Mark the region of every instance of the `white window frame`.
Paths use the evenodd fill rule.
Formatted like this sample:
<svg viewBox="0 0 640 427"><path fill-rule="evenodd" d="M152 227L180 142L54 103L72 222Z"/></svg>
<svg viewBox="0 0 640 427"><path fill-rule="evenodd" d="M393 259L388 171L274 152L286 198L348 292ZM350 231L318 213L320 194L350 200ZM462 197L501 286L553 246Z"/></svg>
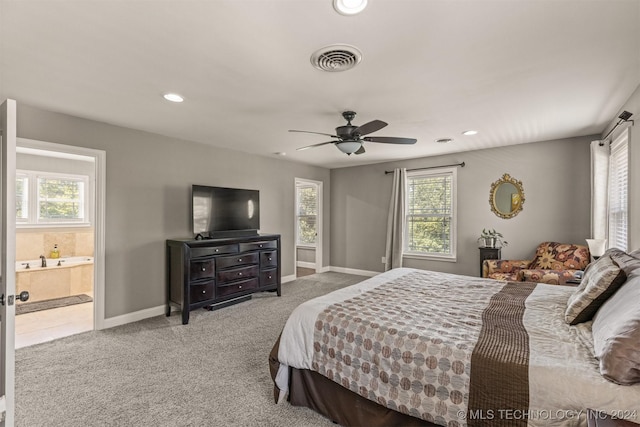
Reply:
<svg viewBox="0 0 640 427"><path fill-rule="evenodd" d="M296 247L301 248L315 248L318 246L319 224L318 225L319 218L319 214L318 214L320 207L319 195L320 189L318 184L311 182L300 182L296 184L296 189L295 204L296 214L295 218L296 224ZM316 221L316 238L314 244L304 243L300 242L299 229L299 221L300 217L299 212L299 190L302 188L308 188L310 187L314 188L316 192L316 213L315 217Z"/></svg>
<svg viewBox="0 0 640 427"><path fill-rule="evenodd" d="M90 181L89 176L83 175L27 170L16 170L16 177L25 177L28 179L27 198L27 207L28 215L27 220L16 218L16 228L44 228L67 227L87 227L91 226L90 198L89 187ZM70 219L65 220L55 219L38 219L39 206L38 180L41 178L80 181L84 183L84 193L82 196L82 204L83 218L78 220Z"/></svg>
<svg viewBox="0 0 640 427"><path fill-rule="evenodd" d="M628 194L629 186L629 156L628 129L625 129L610 145L608 184L607 231L607 245L610 249L614 247L627 252L629 239L629 198Z"/></svg>
<svg viewBox="0 0 640 427"><path fill-rule="evenodd" d="M407 171L407 188L405 188L405 227L404 250L403 257L407 258L424 259L438 261L456 262L457 258L457 168L453 167L449 168L436 168L427 170L411 171ZM449 238L449 243L451 252L449 254L441 253L432 253L413 251L408 251L409 233L408 221L409 215L408 203L409 203L408 187L412 179L421 178L439 177L441 176L451 176L451 230Z"/></svg>

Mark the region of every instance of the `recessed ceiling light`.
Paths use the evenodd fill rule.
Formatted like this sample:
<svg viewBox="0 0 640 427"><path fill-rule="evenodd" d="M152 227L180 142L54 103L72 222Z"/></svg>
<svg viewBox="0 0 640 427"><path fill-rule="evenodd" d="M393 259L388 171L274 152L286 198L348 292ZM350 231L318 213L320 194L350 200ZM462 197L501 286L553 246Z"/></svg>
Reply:
<svg viewBox="0 0 640 427"><path fill-rule="evenodd" d="M440 143L448 143L453 141L453 139L449 138L443 138L439 139L436 139L435 142Z"/></svg>
<svg viewBox="0 0 640 427"><path fill-rule="evenodd" d="M273 154L281 156L286 156L286 152L276 152Z"/></svg>
<svg viewBox="0 0 640 427"><path fill-rule="evenodd" d="M179 103L184 101L184 98L181 96L177 94L173 93L167 93L163 95L164 98L169 101Z"/></svg>
<svg viewBox="0 0 640 427"><path fill-rule="evenodd" d="M340 14L349 16L357 14L361 12L366 8L367 4L367 0L333 0L333 5L335 10Z"/></svg>
<svg viewBox="0 0 640 427"><path fill-rule="evenodd" d="M475 130L468 130L461 133L466 136L476 135L479 132Z"/></svg>

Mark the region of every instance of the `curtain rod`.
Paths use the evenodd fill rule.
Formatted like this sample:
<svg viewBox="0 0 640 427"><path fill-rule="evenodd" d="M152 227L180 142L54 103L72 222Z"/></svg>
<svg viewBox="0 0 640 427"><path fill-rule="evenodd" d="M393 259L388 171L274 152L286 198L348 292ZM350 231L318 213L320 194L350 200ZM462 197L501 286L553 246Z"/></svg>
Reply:
<svg viewBox="0 0 640 427"><path fill-rule="evenodd" d="M425 167L421 168L407 169L407 172L424 170L441 168L446 167L456 166L465 167L465 162L464 162L459 163L446 165L438 166ZM395 171L385 171L385 174L390 174L394 172Z"/></svg>
<svg viewBox="0 0 640 427"><path fill-rule="evenodd" d="M603 146L605 142L608 138L615 130L618 126L622 124L622 123L631 122L632 125L634 125L634 121L633 120L629 120L633 113L631 113L625 110L618 117L620 120L615 125L607 134L601 141L598 145Z"/></svg>

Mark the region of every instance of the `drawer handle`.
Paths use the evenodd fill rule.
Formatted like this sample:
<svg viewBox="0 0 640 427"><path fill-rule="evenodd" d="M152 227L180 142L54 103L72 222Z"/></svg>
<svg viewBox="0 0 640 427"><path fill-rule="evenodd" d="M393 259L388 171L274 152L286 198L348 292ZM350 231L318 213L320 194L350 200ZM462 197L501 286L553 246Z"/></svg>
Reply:
<svg viewBox="0 0 640 427"><path fill-rule="evenodd" d="M269 274L268 279L271 279L273 277L270 275Z"/></svg>
<svg viewBox="0 0 640 427"><path fill-rule="evenodd" d="M241 275L244 273L240 272L238 274L239 276L243 276Z"/></svg>
<svg viewBox="0 0 640 427"><path fill-rule="evenodd" d="M269 256L268 261L272 261L272 258L270 257Z"/></svg>
<svg viewBox="0 0 640 427"><path fill-rule="evenodd" d="M215 252L219 252L219 249L215 249Z"/></svg>
<svg viewBox="0 0 640 427"><path fill-rule="evenodd" d="M242 258L240 258L239 257L238 262L242 262Z"/></svg>
<svg viewBox="0 0 640 427"><path fill-rule="evenodd" d="M203 289L202 294L205 294L206 292L206 290L204 290Z"/></svg>
<svg viewBox="0 0 640 427"><path fill-rule="evenodd" d="M202 266L201 271L205 272L207 270L205 269L207 268L203 267Z"/></svg>
<svg viewBox="0 0 640 427"><path fill-rule="evenodd" d="M242 289L242 285L241 286L240 284L239 289Z"/></svg>
<svg viewBox="0 0 640 427"><path fill-rule="evenodd" d="M259 247L262 248L263 246L264 245L260 244Z"/></svg>

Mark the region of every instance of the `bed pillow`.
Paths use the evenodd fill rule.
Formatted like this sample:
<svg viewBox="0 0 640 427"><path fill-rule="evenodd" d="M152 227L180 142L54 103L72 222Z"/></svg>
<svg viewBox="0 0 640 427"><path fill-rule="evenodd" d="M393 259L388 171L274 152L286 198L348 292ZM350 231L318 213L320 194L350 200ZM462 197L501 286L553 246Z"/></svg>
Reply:
<svg viewBox="0 0 640 427"><path fill-rule="evenodd" d="M573 294L569 297L565 314L565 321L571 325L573 325L590 320L602 304L623 284L626 279L626 274L613 260L611 256L616 250L608 250L587 269L580 284Z"/></svg>
<svg viewBox="0 0 640 427"><path fill-rule="evenodd" d="M624 271L627 276L634 270L640 267L640 258L635 257L620 250L614 249L611 253L611 257L614 262Z"/></svg>
<svg viewBox="0 0 640 427"><path fill-rule="evenodd" d="M603 304L594 317L592 328L595 356L599 359L600 371L604 378L615 383L625 385L640 383L640 303L640 270L636 270L629 277L626 283L608 300Z"/></svg>

